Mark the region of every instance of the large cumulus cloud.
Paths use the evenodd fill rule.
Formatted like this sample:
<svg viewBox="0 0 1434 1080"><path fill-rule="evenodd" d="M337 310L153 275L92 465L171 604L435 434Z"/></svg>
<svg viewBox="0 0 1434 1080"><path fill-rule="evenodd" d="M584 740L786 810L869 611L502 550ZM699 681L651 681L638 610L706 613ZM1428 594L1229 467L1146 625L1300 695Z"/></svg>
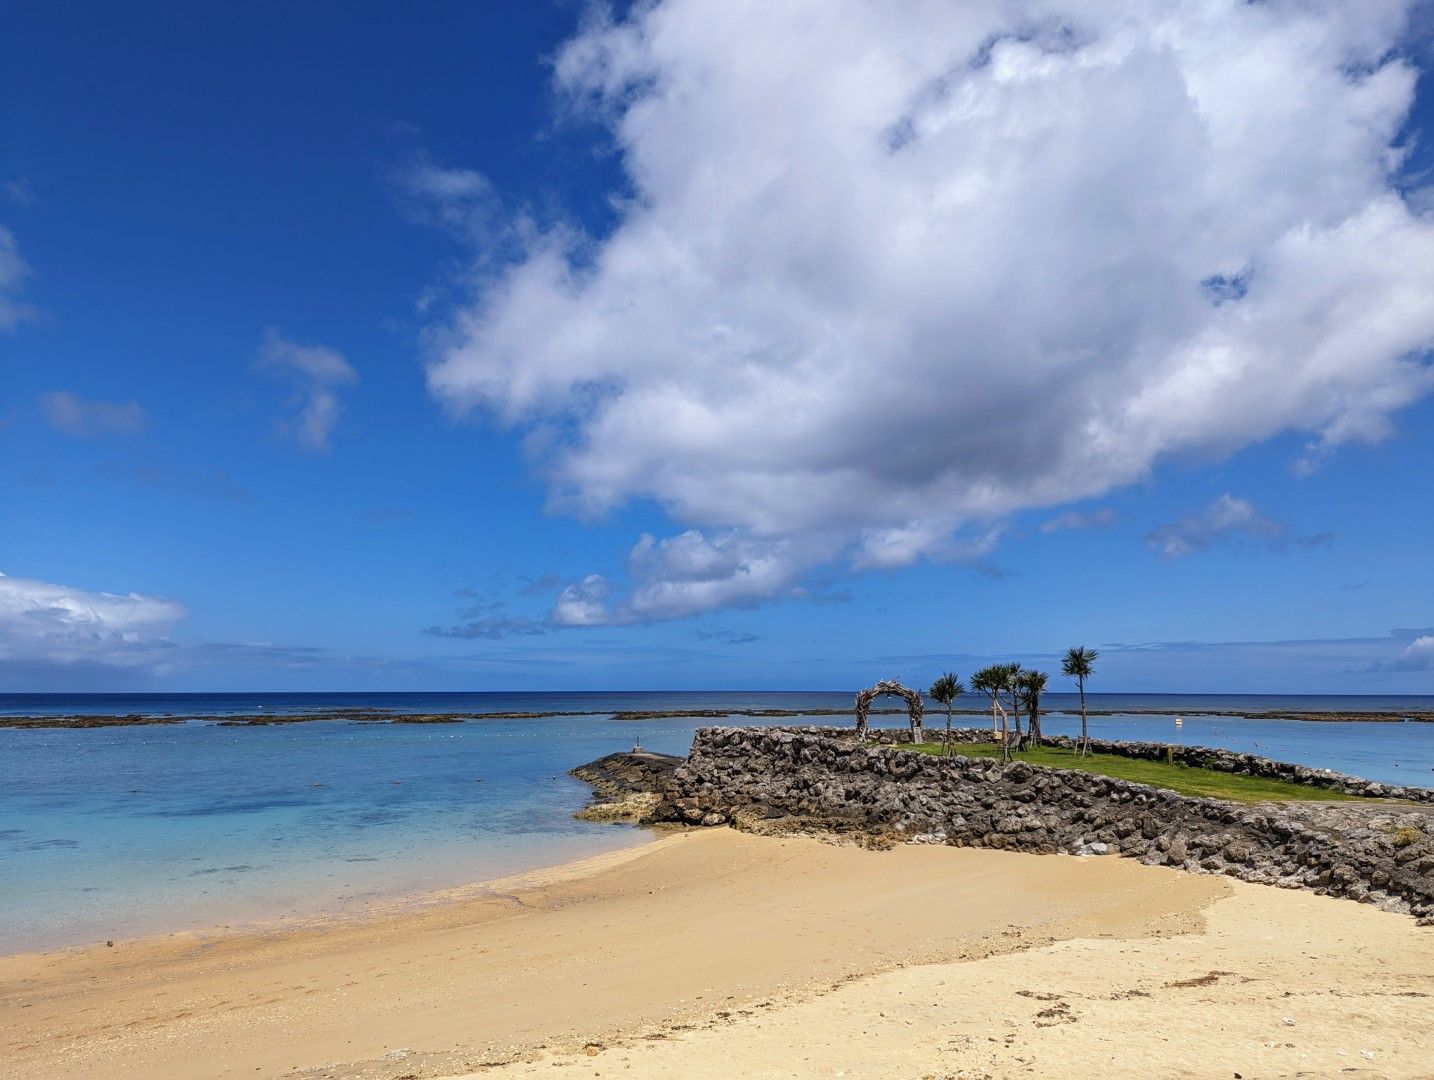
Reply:
<svg viewBox="0 0 1434 1080"><path fill-rule="evenodd" d="M142 685L157 676L185 676L202 686L207 676L239 677L253 685L269 687L294 675L321 672L353 679L424 679L423 685L431 685L435 671L413 663L346 654L311 646L264 642L231 642L176 639L173 633L187 617L186 607L175 599L144 593L111 593L0 573L0 686L22 691L114 690L115 685L136 682Z"/></svg>
<svg viewBox="0 0 1434 1080"><path fill-rule="evenodd" d="M162 634L185 616L184 606L168 598L136 593L118 594L96 591L0 574L0 660L17 667L38 663L49 666L79 665L115 668L160 666L174 647Z"/></svg>
<svg viewBox="0 0 1434 1080"><path fill-rule="evenodd" d="M882 567L980 549L1003 514L1097 495L1140 478L1170 454L1223 454L1286 430L1309 433L1305 469L1346 441L1383 438L1393 413L1434 386L1426 356L1434 337L1434 223L1397 192L1401 134L1418 72L1397 53L1411 6L1401 0L1129 0L797 0L777 5L739 0L665 0L639 5L625 21L592 21L556 58L558 90L607 124L630 183L611 234L591 239L568 227L529 232L521 255L458 315L429 374L432 391L456 412L482 411L529 432L559 507L594 514L635 499L655 499L689 535L638 545L636 591L624 599L591 580L569 599L573 623L669 617L791 589L814 560ZM699 575L675 555L705 548L714 554Z"/></svg>

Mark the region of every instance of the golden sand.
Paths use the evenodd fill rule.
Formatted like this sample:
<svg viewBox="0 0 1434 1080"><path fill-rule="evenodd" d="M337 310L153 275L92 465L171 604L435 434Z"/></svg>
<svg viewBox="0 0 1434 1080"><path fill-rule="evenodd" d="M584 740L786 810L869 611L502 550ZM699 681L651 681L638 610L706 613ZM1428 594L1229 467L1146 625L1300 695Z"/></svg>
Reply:
<svg viewBox="0 0 1434 1080"><path fill-rule="evenodd" d="M720 829L679 835L550 871L444 894L385 914L302 929L212 936L177 935L0 960L0 1075L22 1077L420 1076L473 1075L730 1077L1434 1075L1434 934L1409 919L1346 902L1125 862L909 845L880 853L797 838L763 838Z"/></svg>

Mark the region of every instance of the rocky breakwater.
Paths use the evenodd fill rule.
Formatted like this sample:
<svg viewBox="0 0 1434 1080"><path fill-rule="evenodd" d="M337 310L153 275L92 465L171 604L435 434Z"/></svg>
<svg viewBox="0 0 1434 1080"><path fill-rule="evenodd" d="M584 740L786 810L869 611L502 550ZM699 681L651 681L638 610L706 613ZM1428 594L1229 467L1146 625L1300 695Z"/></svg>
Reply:
<svg viewBox="0 0 1434 1080"><path fill-rule="evenodd" d="M1365 802L1248 805L1195 797L1078 771L962 757L943 758L864 744L829 734L775 729L710 728L697 731L689 757L678 766L652 774L650 807L640 820L705 825L730 824L760 832L840 834L864 843L934 842L1036 853L1121 854L1144 862L1340 896L1415 915L1425 924L1434 924L1434 816L1428 806Z"/></svg>

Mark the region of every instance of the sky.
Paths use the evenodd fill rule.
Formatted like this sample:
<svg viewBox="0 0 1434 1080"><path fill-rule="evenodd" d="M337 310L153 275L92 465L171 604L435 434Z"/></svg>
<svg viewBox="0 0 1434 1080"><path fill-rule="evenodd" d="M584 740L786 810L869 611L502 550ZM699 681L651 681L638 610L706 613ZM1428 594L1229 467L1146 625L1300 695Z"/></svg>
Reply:
<svg viewBox="0 0 1434 1080"><path fill-rule="evenodd" d="M1054 671L1067 645L1100 649L1093 689L1134 692L1434 693L1434 16L1420 0L829 0L379 4L113 5L14 2L0 56L0 691L690 689L841 689L1012 659Z"/></svg>

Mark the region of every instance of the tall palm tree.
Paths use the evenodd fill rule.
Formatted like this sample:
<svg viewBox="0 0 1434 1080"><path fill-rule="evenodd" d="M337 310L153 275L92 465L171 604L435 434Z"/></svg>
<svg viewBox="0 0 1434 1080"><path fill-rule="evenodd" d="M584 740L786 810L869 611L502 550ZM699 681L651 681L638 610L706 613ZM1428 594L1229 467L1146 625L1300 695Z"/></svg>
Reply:
<svg viewBox="0 0 1434 1080"><path fill-rule="evenodd" d="M946 736L943 748L943 757L952 753L952 711L954 700L965 692L965 688L953 673L948 672L941 675L930 687L928 694L932 700L946 707Z"/></svg>
<svg viewBox="0 0 1434 1080"><path fill-rule="evenodd" d="M1085 691L1086 679L1093 674L1095 662L1099 655L1097 651L1081 646L1068 648L1062 663L1062 672L1064 676L1076 679L1080 695L1081 721L1081 756L1089 754L1089 743Z"/></svg>
<svg viewBox="0 0 1434 1080"><path fill-rule="evenodd" d="M1034 670L1025 670L1021 676L1021 685L1024 702L1028 712L1030 740L1036 745L1040 744L1042 737L1040 725L1040 698L1046 687L1048 678L1047 673Z"/></svg>

